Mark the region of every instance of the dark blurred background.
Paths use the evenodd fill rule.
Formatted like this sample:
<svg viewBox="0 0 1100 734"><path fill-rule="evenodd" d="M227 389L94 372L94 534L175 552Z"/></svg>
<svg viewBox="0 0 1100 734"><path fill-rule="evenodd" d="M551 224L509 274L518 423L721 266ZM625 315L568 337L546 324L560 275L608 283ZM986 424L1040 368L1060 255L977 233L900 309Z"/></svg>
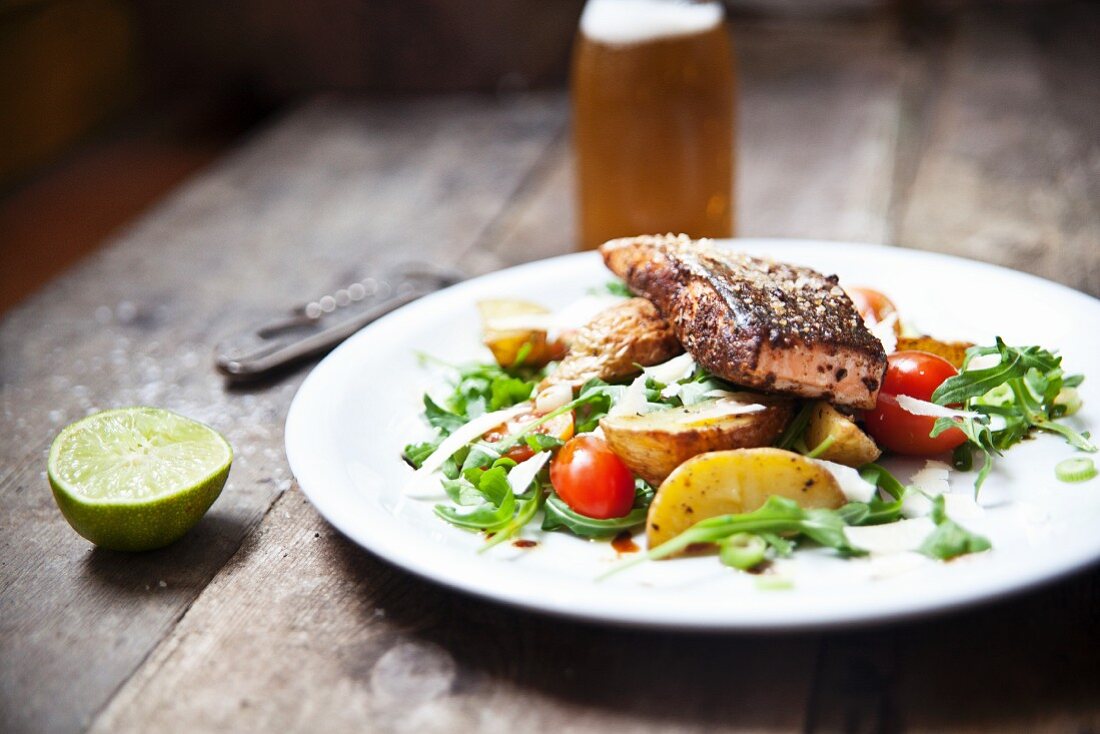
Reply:
<svg viewBox="0 0 1100 734"><path fill-rule="evenodd" d="M105 239L193 172L212 161L267 118L322 89L381 95L432 93L469 89L493 95L534 88L565 87L570 48L584 0L193 0L0 0L0 291L0 313ZM888 26L912 43L930 29L950 33L951 19L973 3L911 0L749 0L728 3L735 36L751 34L754 28L787 24L825 34ZM1003 2L1007 14L1032 16L1067 3ZM794 44L806 34L788 36Z"/></svg>

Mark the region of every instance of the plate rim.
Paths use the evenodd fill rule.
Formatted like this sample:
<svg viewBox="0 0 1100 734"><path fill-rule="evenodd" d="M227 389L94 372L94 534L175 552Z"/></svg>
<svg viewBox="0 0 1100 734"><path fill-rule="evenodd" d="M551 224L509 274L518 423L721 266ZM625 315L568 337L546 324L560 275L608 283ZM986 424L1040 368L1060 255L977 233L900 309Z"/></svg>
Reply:
<svg viewBox="0 0 1100 734"><path fill-rule="evenodd" d="M308 459L297 452L304 445L297 435L308 427L302 422L310 396L325 373L353 343L368 338L374 325L391 323L402 318L407 309L424 307L457 289L476 288L480 281L508 272L524 271L566 261L592 258L594 251L568 253L486 273L434 293L394 311L353 335L314 366L297 390L287 413L284 430L284 446L290 469L302 493L329 524L354 543L400 569L447 588L496 603L565 619L618 626L689 632L735 633L740 632L784 633L874 625L948 613L966 607L998 601L1055 582L1100 562L1100 539L1089 555L1083 554L1051 571L1042 565L1025 571L992 589L980 586L961 591L947 598L935 597L927 601L853 611L812 619L761 620L757 618L722 620L681 616L677 619L648 617L630 610L613 613L606 610L568 606L558 600L513 593L505 586L471 583L469 579L446 573L445 568L402 552L399 545L382 541L388 534L382 526L372 539L364 538L362 519L355 525L335 511L331 497L312 482ZM1065 285L1028 273L955 255L869 243L805 238L746 237L717 240L720 244L739 244L746 247L776 245L797 247L838 245L876 250L902 256L997 271L999 275L1021 279L1039 287L1060 289L1067 297L1082 299L1094 307L1100 305L1100 300Z"/></svg>

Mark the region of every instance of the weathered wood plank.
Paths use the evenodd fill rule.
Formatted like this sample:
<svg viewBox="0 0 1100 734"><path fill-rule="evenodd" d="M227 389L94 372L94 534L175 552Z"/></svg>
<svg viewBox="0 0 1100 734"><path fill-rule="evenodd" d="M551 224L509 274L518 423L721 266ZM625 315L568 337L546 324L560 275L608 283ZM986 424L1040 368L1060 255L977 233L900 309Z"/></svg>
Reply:
<svg viewBox="0 0 1100 734"><path fill-rule="evenodd" d="M413 257L452 262L474 243L564 124L563 98L553 94L497 102L483 97L369 105L321 101L297 112L181 192L125 234L118 243L14 311L0 326L0 404L3 408L4 440L0 447L0 703L0 729L7 731L74 731L83 727L179 618L283 490L291 486L282 450L282 418L302 375L250 391L226 390L211 368L211 346L217 337L364 275L369 269ZM129 557L94 549L72 532L55 508L44 478L46 448L61 425L92 410L135 403L160 405L206 421L223 431L239 451L227 489L198 529L170 550Z"/></svg>
<svg viewBox="0 0 1100 734"><path fill-rule="evenodd" d="M571 143L565 130L547 150L542 160L534 167L506 210L483 234L477 245L471 250L470 260L479 269L494 269L563 254L575 250L578 240L576 226L574 187L574 170Z"/></svg>
<svg viewBox="0 0 1100 734"><path fill-rule="evenodd" d="M1100 642L1100 628L1094 611L1100 599L1100 571L1094 570L1011 599L931 619L825 636L806 732L888 732L1037 732L1094 731L1100 722L1100 675L1093 654Z"/></svg>
<svg viewBox="0 0 1100 734"><path fill-rule="evenodd" d="M900 53L892 25L879 17L864 22L828 24L801 23L736 25L734 34L741 74L737 184L737 233L742 236L777 236L874 242L887 242L890 188L899 114Z"/></svg>
<svg viewBox="0 0 1100 734"><path fill-rule="evenodd" d="M806 714L805 732L831 732L842 731L850 734L900 731L896 697L898 665L896 651L897 632L894 627L888 626L880 629L824 634L817 665L812 696Z"/></svg>
<svg viewBox="0 0 1100 734"><path fill-rule="evenodd" d="M961 9L944 21L949 28L932 49L937 59L927 65L923 81L929 90L926 109L914 114L910 127L921 144L913 147L918 163L912 167L912 180L896 184L908 192L899 208L894 239L899 245L963 255L1035 273L1095 295L1100 294L1100 164L1100 55L1095 40L1100 22L1094 6L1069 5L1052 18L1048 8L1033 6Z"/></svg>
<svg viewBox="0 0 1100 734"><path fill-rule="evenodd" d="M907 731L916 732L1082 732L1100 729L1100 676L1095 653L1100 647L1100 628L1095 611L1100 600L1100 570L1094 570L1015 599L975 609L930 623L914 624L898 631L896 705L903 712Z"/></svg>

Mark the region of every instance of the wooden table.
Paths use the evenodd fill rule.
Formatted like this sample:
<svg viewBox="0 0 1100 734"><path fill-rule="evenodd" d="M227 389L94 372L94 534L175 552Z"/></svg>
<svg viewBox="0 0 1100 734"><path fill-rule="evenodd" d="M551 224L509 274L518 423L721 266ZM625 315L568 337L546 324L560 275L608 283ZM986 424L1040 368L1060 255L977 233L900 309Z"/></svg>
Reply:
<svg viewBox="0 0 1100 734"><path fill-rule="evenodd" d="M572 235L566 98L551 93L495 99L466 97L383 102L321 97L285 115L118 237L116 242L13 311L0 328L0 730L7 731L512 731L1096 731L1100 726L1100 574L1096 568L1025 595L938 618L848 631L783 636L691 635L609 628L545 618L449 592L390 566L342 538L319 517L293 483L282 449L283 417L305 371L252 389L227 389L211 368L211 344L223 334L394 261L426 257L478 272L570 250ZM1059 5L1058 23L1028 8L965 11L903 37L888 21L818 27L745 23L737 30L742 70L739 209L742 234L855 239L955 253L1017 267L1100 295L1099 12L1084 5ZM201 524L173 547L139 556L96 550L68 529L44 482L46 449L61 426L95 409L135 403L161 405L209 422L230 437L238 455L227 489Z"/></svg>

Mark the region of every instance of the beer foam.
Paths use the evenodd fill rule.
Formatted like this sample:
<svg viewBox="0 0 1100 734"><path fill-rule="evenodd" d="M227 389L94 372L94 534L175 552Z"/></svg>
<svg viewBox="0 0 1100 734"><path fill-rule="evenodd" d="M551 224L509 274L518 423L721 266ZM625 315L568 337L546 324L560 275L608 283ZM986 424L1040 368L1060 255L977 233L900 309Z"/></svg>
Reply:
<svg viewBox="0 0 1100 734"><path fill-rule="evenodd" d="M581 32L591 40L613 45L627 45L671 37L695 34L710 30L721 23L723 16L722 6L719 2L691 3L680 0L589 0L583 12L580 24Z"/></svg>

